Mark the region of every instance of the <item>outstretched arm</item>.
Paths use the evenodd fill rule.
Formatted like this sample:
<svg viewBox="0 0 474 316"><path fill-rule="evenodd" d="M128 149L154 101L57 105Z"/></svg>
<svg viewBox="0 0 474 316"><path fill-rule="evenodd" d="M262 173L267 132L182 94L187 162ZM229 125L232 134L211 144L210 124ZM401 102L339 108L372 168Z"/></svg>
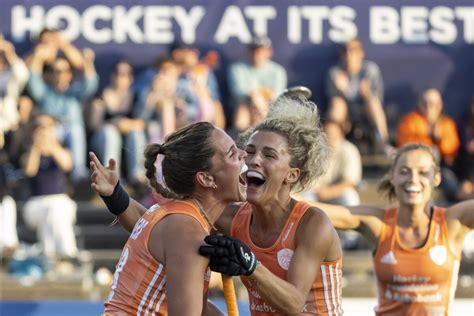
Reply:
<svg viewBox="0 0 474 316"><path fill-rule="evenodd" d="M91 188L102 197L108 197L112 196L120 184L119 183L115 160L111 159L108 167L104 167L94 153L89 152L91 175ZM128 206L124 205L125 210L119 210L120 212L117 216L118 221L127 231L132 232L134 225L146 211L146 208L138 202L131 198L129 198ZM113 213L117 211L108 209Z"/></svg>
<svg viewBox="0 0 474 316"><path fill-rule="evenodd" d="M375 206L371 206L363 205L347 207L343 206L314 202L310 202L310 204L320 209L327 214L335 228L343 230L355 230L364 236L367 240L371 248L375 249L383 226L383 218L385 214L385 209Z"/></svg>

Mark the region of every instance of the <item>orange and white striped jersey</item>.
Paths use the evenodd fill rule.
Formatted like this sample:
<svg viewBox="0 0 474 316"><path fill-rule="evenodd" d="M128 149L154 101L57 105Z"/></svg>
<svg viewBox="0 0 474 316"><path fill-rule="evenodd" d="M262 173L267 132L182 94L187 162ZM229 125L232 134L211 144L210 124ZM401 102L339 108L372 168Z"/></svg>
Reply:
<svg viewBox="0 0 474 316"><path fill-rule="evenodd" d="M194 217L208 234L208 227L199 210L192 202L172 200L163 204L152 206L137 222L124 248L116 268L110 293L106 302L104 315L167 315L166 280L166 267L152 256L148 248L150 234L154 226L167 215L174 214L181 214ZM207 298L207 293L210 276L210 269L205 272L204 294Z"/></svg>
<svg viewBox="0 0 474 316"><path fill-rule="evenodd" d="M428 237L423 247L413 249L406 246L400 240L397 227L397 209L388 209L384 218L384 226L379 240L377 249L373 258L378 288L378 305L375 309L377 315L401 316L405 315L428 316L443 316L448 315L449 303L453 299L456 287L460 260L460 253L454 253L450 247L444 209L435 207L430 221Z"/></svg>
<svg viewBox="0 0 474 316"><path fill-rule="evenodd" d="M274 274L282 279L287 280L288 269L295 249L295 237L298 226L301 219L305 213L311 206L305 202L299 200L293 209L277 241L270 248L262 248L257 246L252 242L249 232L252 215L252 205L246 202L238 211L233 220L231 228L231 235L247 244L255 254L259 261ZM331 315L335 316L342 315L343 311L341 306L342 288L342 257L337 260L329 262L323 262L318 269L317 277L314 281L304 306L299 315ZM257 288L250 283L247 277L241 277L242 281L248 290L251 315L256 316L282 315L262 298Z"/></svg>

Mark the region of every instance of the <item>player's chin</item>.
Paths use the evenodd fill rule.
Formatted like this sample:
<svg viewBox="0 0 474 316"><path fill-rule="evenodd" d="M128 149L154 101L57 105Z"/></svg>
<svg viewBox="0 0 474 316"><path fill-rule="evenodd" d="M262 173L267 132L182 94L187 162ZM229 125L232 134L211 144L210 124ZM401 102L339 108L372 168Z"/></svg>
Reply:
<svg viewBox="0 0 474 316"><path fill-rule="evenodd" d="M239 184L238 191L238 200L239 202L243 202L246 201L247 197L247 186L246 186Z"/></svg>

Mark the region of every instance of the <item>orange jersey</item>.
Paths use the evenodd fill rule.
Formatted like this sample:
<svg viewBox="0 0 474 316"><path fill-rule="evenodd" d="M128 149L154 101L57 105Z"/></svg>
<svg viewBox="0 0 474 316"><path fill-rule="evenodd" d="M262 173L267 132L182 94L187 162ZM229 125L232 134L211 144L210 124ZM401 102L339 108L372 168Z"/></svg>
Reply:
<svg viewBox="0 0 474 316"><path fill-rule="evenodd" d="M444 115L440 118L438 123L437 123L439 131L439 141L435 144L430 135L430 126L428 121L424 116L417 112L411 112L403 117L399 123L397 135L397 145L401 147L402 146L409 143L421 143L430 146L436 146L439 150L443 158L452 158L456 156L460 145L460 142L455 121L451 118Z"/></svg>
<svg viewBox="0 0 474 316"><path fill-rule="evenodd" d="M166 282L166 267L152 256L148 248L150 234L154 226L167 215L174 214L181 214L190 216L196 219L205 231L209 233L208 226L196 206L189 201L179 201L173 200L163 204L152 206L136 224L124 248L120 259L116 267L112 287L105 305L105 315L167 315ZM206 296L210 277L210 270L208 269L205 276L204 292Z"/></svg>
<svg viewBox="0 0 474 316"><path fill-rule="evenodd" d="M241 240L248 245L262 264L278 277L287 280L288 269L295 249L295 237L298 226L301 219L305 213L311 206L305 202L299 200L293 209L277 241L270 248L262 248L255 245L250 238L249 229L252 216L252 207L249 203L245 203L238 211L233 220L231 228L231 235ZM318 269L317 277L314 281L302 311L297 315L342 315L343 313L341 306L342 272L342 258L329 262L323 262ZM255 316L280 315L272 306L264 301L259 293L258 288L254 287L249 281L247 277L241 277L242 281L248 290L251 315Z"/></svg>
<svg viewBox="0 0 474 316"><path fill-rule="evenodd" d="M445 210L441 208L434 208L426 242L422 247L414 249L406 247L400 240L397 228L397 209L388 209L385 215L384 224L375 255L373 258L378 288L378 305L375 310L377 315L401 316L405 315L428 316L443 316L448 315L448 308L455 292L460 261L460 253L454 253L450 247L445 216Z"/></svg>

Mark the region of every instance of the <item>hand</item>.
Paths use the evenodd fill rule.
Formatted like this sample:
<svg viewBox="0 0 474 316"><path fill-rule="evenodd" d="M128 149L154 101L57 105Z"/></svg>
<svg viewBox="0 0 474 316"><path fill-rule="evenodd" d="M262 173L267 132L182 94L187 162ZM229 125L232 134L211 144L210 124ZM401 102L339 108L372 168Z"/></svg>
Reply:
<svg viewBox="0 0 474 316"><path fill-rule="evenodd" d="M90 64L93 64L95 60L95 52L90 48L85 48L82 52L85 63L86 62Z"/></svg>
<svg viewBox="0 0 474 316"><path fill-rule="evenodd" d="M35 53L41 60L45 61L46 60L51 60L55 59L57 54L57 50L54 46L46 44L41 44L37 46L35 50Z"/></svg>
<svg viewBox="0 0 474 316"><path fill-rule="evenodd" d="M248 276L252 274L256 268L257 264L257 259L255 255L246 244L237 239L228 236L214 235L207 235L204 240L208 245L200 246L199 253L204 256L208 256L210 259L210 269L213 271L222 273L231 276L244 275Z"/></svg>
<svg viewBox="0 0 474 316"><path fill-rule="evenodd" d="M345 74L341 71L337 71L337 72L334 79L336 81L334 82L336 89L343 93L347 90L349 82L349 80L346 74Z"/></svg>
<svg viewBox="0 0 474 316"><path fill-rule="evenodd" d="M15 51L14 47L12 43L2 38L0 38L0 51L2 51L6 54L4 55L10 55L15 53Z"/></svg>
<svg viewBox="0 0 474 316"><path fill-rule="evenodd" d="M118 182L119 178L118 173L116 169L116 162L113 158L109 160L109 165L107 168L102 165L97 157L93 152L89 152L90 163L91 177L91 185L92 189L102 196L111 196Z"/></svg>

